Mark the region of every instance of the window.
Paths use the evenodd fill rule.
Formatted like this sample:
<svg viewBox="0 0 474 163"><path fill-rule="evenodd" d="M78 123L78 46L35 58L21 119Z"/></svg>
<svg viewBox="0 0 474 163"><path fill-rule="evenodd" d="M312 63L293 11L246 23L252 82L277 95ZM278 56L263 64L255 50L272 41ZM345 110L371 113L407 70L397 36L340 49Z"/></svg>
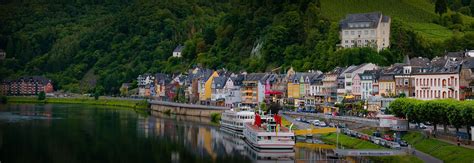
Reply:
<svg viewBox="0 0 474 163"><path fill-rule="evenodd" d="M375 35L375 30L371 30L371 35Z"/></svg>
<svg viewBox="0 0 474 163"><path fill-rule="evenodd" d="M345 40L345 43L349 43L349 41L347 40Z"/></svg>
<svg viewBox="0 0 474 163"><path fill-rule="evenodd" d="M355 34L354 31L351 31L351 35L354 35Z"/></svg>
<svg viewBox="0 0 474 163"><path fill-rule="evenodd" d="M344 35L348 35L350 33L348 31L344 31Z"/></svg>
<svg viewBox="0 0 474 163"><path fill-rule="evenodd" d="M404 85L408 85L409 80L408 79L404 79Z"/></svg>
<svg viewBox="0 0 474 163"><path fill-rule="evenodd" d="M361 35L361 31L359 29L358 34L359 35Z"/></svg>
<svg viewBox="0 0 474 163"><path fill-rule="evenodd" d="M368 30L365 30L364 33L364 35L368 35Z"/></svg>

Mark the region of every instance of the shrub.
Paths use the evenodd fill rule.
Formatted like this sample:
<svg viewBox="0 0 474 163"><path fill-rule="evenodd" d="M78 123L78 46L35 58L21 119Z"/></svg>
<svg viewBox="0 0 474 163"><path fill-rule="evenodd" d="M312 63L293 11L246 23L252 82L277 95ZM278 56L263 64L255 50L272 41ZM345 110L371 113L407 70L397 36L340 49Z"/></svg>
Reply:
<svg viewBox="0 0 474 163"><path fill-rule="evenodd" d="M211 121L217 123L221 120L221 114L219 113L211 113Z"/></svg>
<svg viewBox="0 0 474 163"><path fill-rule="evenodd" d="M38 95L38 100L45 100L46 98L45 92L43 91L41 91Z"/></svg>
<svg viewBox="0 0 474 163"><path fill-rule="evenodd" d="M0 95L0 104L6 104L7 102L7 97L2 95Z"/></svg>

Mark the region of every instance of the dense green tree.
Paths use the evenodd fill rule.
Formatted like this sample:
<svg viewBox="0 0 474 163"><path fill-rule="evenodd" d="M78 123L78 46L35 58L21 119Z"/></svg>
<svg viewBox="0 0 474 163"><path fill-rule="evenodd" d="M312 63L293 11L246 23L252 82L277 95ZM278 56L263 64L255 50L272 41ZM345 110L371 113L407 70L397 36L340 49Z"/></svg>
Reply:
<svg viewBox="0 0 474 163"><path fill-rule="evenodd" d="M38 100L45 100L46 99L46 95L44 91L41 91L38 95Z"/></svg>
<svg viewBox="0 0 474 163"><path fill-rule="evenodd" d="M439 14L440 16L445 13L447 12L447 4L446 0L436 0L435 5L435 13Z"/></svg>

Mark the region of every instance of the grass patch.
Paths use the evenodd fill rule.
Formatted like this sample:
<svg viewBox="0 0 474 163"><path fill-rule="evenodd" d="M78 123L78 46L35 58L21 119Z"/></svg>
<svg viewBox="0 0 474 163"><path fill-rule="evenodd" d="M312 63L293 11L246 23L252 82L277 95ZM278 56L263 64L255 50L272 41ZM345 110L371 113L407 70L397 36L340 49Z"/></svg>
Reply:
<svg viewBox="0 0 474 163"><path fill-rule="evenodd" d="M410 132L403 136L403 137L409 144L413 145L416 149L433 156L446 162L474 162L474 149L464 148L466 147L460 147L441 141L434 139L428 139L424 137L421 133L417 132Z"/></svg>
<svg viewBox="0 0 474 163"><path fill-rule="evenodd" d="M323 16L328 18L333 21L338 22L348 14L351 13L357 13L372 12L379 11L386 15L399 18L407 22L419 22L430 23L434 19L439 17L434 11L434 5L427 0L363 0L321 0L321 8Z"/></svg>
<svg viewBox="0 0 474 163"><path fill-rule="evenodd" d="M445 39L445 38L449 38L453 36L454 35L452 31L449 29L443 26L437 24L431 23L423 23L409 22L411 23L407 23L407 24L420 34L423 37L427 39L441 41Z"/></svg>
<svg viewBox="0 0 474 163"><path fill-rule="evenodd" d="M112 99L98 98L100 99L96 100L93 98L86 97L82 98L47 98L44 100L39 100L35 97L31 96L33 97L8 97L8 102L17 103L51 103L72 104L79 104L100 105L110 106L129 107L139 109L146 109L148 108L148 104L146 100L139 100L141 101L134 100Z"/></svg>
<svg viewBox="0 0 474 163"><path fill-rule="evenodd" d="M359 149L387 149L387 148L374 144L370 142L351 137L343 134L339 134L339 144L346 147L346 148ZM404 156L392 156L372 157L368 157L369 159L374 161L377 162L389 162L396 163L403 162L418 163L422 163L423 161L413 156L406 155ZM319 138L325 142L332 144L336 144L337 134L335 133L331 133L320 136L322 137Z"/></svg>
<svg viewBox="0 0 474 163"><path fill-rule="evenodd" d="M350 148L359 149L387 149L383 147L372 143L367 141L361 140L357 138L351 137L343 134L339 134L339 144L346 147ZM322 137L319 138L324 141L332 144L336 144L337 138L337 134L335 133L331 133L320 136Z"/></svg>
<svg viewBox="0 0 474 163"><path fill-rule="evenodd" d="M287 127L288 129L290 127L292 123L289 121L284 117L282 117L282 122L281 122L283 126ZM296 130L299 128L295 125L293 125L292 128L292 130Z"/></svg>

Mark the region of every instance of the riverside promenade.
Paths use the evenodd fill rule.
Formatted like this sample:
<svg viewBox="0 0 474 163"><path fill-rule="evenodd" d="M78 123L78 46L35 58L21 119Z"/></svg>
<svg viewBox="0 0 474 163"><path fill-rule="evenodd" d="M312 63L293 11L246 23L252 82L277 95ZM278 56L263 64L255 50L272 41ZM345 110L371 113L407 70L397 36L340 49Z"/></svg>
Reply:
<svg viewBox="0 0 474 163"><path fill-rule="evenodd" d="M207 117L211 117L212 114L216 114L224 112L226 110L230 110L231 108L226 107L212 106L206 105L188 104L171 102L155 100L149 100L148 102L150 105L150 110L160 112L173 114L182 115L198 116Z"/></svg>

